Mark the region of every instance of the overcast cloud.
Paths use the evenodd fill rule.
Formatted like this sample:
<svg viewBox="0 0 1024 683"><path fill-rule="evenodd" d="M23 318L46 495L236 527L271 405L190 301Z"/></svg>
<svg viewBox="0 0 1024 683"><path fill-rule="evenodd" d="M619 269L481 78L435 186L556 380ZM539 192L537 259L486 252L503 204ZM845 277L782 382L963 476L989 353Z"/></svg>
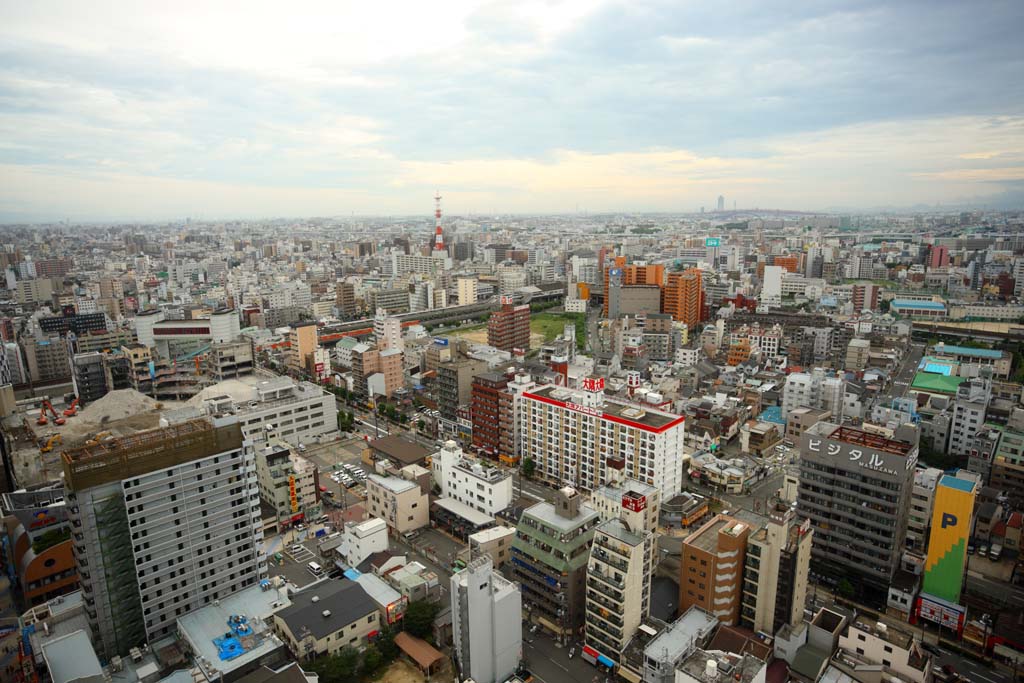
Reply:
<svg viewBox="0 0 1024 683"><path fill-rule="evenodd" d="M0 2L0 219L141 219L430 213L434 188L441 188L448 212L691 211L725 194L729 206L807 209L1006 202L1024 182L1024 2L623 2L370 3L366 2Z"/></svg>

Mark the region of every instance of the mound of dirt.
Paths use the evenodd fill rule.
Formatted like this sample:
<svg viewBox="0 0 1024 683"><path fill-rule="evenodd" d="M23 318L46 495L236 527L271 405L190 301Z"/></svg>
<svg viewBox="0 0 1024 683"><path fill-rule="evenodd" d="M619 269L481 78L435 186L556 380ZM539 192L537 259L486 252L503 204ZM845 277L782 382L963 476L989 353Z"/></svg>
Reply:
<svg viewBox="0 0 1024 683"><path fill-rule="evenodd" d="M110 392L100 399L90 404L78 414L81 421L99 425L103 425L109 422L120 420L156 410L158 403L153 399L133 389L124 389Z"/></svg>

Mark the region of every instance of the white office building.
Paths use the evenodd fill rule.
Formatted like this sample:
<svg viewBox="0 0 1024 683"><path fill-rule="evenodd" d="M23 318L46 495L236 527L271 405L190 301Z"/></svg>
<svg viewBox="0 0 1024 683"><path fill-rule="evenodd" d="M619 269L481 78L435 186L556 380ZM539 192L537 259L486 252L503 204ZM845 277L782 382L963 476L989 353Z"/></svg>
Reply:
<svg viewBox="0 0 1024 683"><path fill-rule="evenodd" d="M764 271L764 281L762 287L760 299L760 304L769 307L776 307L781 306L782 296L782 281L784 269L780 266L765 266Z"/></svg>
<svg viewBox="0 0 1024 683"><path fill-rule="evenodd" d="M335 397L315 384L270 374L257 373L212 385L190 399L184 407L167 411L161 416L169 425L201 417L210 417L217 426L239 422L246 437L254 441L263 441L276 436L293 445L306 444L323 437L331 437L337 433Z"/></svg>
<svg viewBox="0 0 1024 683"><path fill-rule="evenodd" d="M101 447L87 446L66 452L64 466L67 510L73 533L73 550L84 594L85 608L96 645L105 658L128 654L129 649L174 633L178 617L256 584L268 574L263 553L255 451L237 424L216 428L209 419L193 421L108 440Z"/></svg>
<svg viewBox="0 0 1024 683"><path fill-rule="evenodd" d="M343 561L350 567L356 567L376 552L386 551L388 547L388 528L385 520L374 517L360 523L347 523L342 533L342 540L337 552Z"/></svg>
<svg viewBox="0 0 1024 683"><path fill-rule="evenodd" d="M471 680L477 683L503 683L517 670L522 649L522 598L519 586L503 578L493 571L491 557L484 555L471 561L466 568L451 577L450 592L454 658L460 672L459 681Z"/></svg>
<svg viewBox="0 0 1024 683"><path fill-rule="evenodd" d="M844 403L846 384L845 380L839 377L828 377L821 369L817 369L811 373L793 373L788 376L783 389L782 414L787 416L791 410L802 407L827 410L831 412L834 419L841 420L844 413Z"/></svg>
<svg viewBox="0 0 1024 683"><path fill-rule="evenodd" d="M509 507L513 500L513 491L512 472L492 466L488 463L466 457L455 441L448 440L432 459L434 481L441 488L441 497L450 498L470 506L479 511L491 516Z"/></svg>
<svg viewBox="0 0 1024 683"><path fill-rule="evenodd" d="M606 398L603 391L584 391L546 385L521 394L518 413L520 452L535 461L537 477L559 486L569 486L590 491L614 479L631 478L658 488L664 500L681 490L684 448L684 417L653 408Z"/></svg>

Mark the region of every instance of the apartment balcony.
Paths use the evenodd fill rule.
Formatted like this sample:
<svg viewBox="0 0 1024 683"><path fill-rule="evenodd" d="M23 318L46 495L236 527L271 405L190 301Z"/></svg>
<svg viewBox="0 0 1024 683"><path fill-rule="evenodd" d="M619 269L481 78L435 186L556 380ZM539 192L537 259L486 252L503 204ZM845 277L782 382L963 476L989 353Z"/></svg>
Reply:
<svg viewBox="0 0 1024 683"><path fill-rule="evenodd" d="M600 651L605 651L611 653L618 653L620 648L620 643L610 637L598 629L587 624L586 635L586 642Z"/></svg>
<svg viewBox="0 0 1024 683"><path fill-rule="evenodd" d="M622 604L621 600L611 600L605 597L600 592L588 590L587 597L588 605L593 605L595 604L612 611L616 613L622 613Z"/></svg>
<svg viewBox="0 0 1024 683"><path fill-rule="evenodd" d="M622 635L622 630L604 623L592 615L587 615L586 622L588 632L592 628L602 632L612 639L612 642L615 643L614 648L617 653L618 649L618 643L621 639Z"/></svg>
<svg viewBox="0 0 1024 683"><path fill-rule="evenodd" d="M621 633L624 621L622 617L611 612L608 610L598 609L587 611L586 621L595 625L609 632L616 632Z"/></svg>
<svg viewBox="0 0 1024 683"><path fill-rule="evenodd" d="M629 567L628 563L618 559L600 548L595 544L591 553L591 560L608 565L623 572L628 572Z"/></svg>
<svg viewBox="0 0 1024 683"><path fill-rule="evenodd" d="M624 589L625 585L623 581L615 579L610 575L592 566L588 568L588 576L596 579L609 585L619 589L620 591ZM621 594L616 591L611 591L597 583L594 587L611 596L615 599L621 600Z"/></svg>
<svg viewBox="0 0 1024 683"><path fill-rule="evenodd" d="M595 537L594 545L614 554L618 556L627 562L630 560L630 552L620 547L618 547L608 543L603 536Z"/></svg>

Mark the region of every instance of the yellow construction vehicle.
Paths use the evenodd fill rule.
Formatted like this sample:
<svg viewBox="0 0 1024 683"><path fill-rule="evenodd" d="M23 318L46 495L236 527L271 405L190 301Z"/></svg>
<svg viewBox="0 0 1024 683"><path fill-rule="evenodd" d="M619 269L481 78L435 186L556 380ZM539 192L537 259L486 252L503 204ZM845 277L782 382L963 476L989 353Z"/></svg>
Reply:
<svg viewBox="0 0 1024 683"><path fill-rule="evenodd" d="M105 438L111 435L111 431L103 431L98 433L93 437L86 442L85 446L93 446L98 444Z"/></svg>
<svg viewBox="0 0 1024 683"><path fill-rule="evenodd" d="M45 445L40 448L41 453L47 453L51 451L55 445L62 443L62 438L61 434L56 434L51 436L48 440Z"/></svg>

